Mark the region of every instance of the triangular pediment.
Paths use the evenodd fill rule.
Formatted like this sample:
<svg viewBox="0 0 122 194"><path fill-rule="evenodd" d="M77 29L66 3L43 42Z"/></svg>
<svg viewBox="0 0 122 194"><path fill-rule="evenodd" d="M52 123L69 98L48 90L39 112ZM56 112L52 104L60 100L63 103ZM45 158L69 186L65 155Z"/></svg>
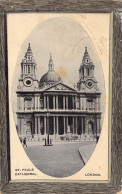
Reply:
<svg viewBox="0 0 122 194"><path fill-rule="evenodd" d="M53 85L48 88L45 89L45 91L63 91L76 92L76 90L70 87L65 84L61 83L59 83L54 85Z"/></svg>

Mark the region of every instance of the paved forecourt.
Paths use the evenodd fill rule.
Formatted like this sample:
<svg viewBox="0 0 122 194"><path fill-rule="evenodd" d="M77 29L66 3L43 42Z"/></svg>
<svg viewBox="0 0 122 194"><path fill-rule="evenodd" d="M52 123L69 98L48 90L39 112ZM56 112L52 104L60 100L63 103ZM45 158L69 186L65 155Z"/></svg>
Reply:
<svg viewBox="0 0 122 194"><path fill-rule="evenodd" d="M69 176L77 172L83 168L84 164L83 160L78 151L81 146L88 146L89 144L89 148L90 150L90 145L95 144L94 142L64 142L61 143L54 143L53 146L43 146L43 144L37 144L32 146L32 144L28 145L28 147L24 148L28 156L33 163L39 170L48 175L55 177L64 177Z"/></svg>

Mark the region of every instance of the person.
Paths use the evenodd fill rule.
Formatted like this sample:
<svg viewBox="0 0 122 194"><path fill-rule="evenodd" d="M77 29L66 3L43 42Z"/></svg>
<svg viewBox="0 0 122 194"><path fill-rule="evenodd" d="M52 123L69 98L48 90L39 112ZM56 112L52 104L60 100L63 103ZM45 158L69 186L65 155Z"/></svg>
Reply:
<svg viewBox="0 0 122 194"><path fill-rule="evenodd" d="M26 146L27 148L26 138L24 138L23 143L23 147Z"/></svg>

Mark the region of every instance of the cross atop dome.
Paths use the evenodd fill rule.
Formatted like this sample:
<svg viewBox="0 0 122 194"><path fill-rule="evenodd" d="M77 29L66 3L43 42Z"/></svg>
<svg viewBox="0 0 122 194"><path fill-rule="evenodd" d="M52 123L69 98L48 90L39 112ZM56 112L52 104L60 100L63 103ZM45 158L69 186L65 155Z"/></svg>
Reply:
<svg viewBox="0 0 122 194"><path fill-rule="evenodd" d="M54 71L54 65L52 57L52 54L50 52L49 66L48 64L49 68L49 71Z"/></svg>

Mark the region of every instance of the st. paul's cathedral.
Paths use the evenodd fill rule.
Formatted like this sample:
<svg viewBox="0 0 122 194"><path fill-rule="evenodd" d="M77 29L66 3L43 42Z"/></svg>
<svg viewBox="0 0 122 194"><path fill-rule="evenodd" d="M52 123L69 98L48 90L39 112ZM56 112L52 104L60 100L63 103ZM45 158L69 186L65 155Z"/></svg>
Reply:
<svg viewBox="0 0 122 194"><path fill-rule="evenodd" d="M86 46L85 50L81 65L79 65L79 80L77 84L74 88L70 87L64 83L62 77L55 72L53 60L51 54L50 57L48 67L48 71L38 80L36 76L36 69L41 68L35 62L30 43L21 64L21 74L19 80L19 84L16 91L17 97L17 131L19 136L35 139L43 140L49 134L53 141L57 141L62 140L70 133L72 137L76 139L80 139L85 136L86 137L96 137L100 135L101 129L101 118L100 103L101 93L98 87L98 83L94 76L94 71L95 67L93 63L90 58L88 51Z"/></svg>

